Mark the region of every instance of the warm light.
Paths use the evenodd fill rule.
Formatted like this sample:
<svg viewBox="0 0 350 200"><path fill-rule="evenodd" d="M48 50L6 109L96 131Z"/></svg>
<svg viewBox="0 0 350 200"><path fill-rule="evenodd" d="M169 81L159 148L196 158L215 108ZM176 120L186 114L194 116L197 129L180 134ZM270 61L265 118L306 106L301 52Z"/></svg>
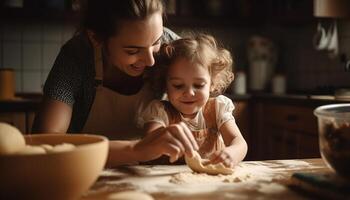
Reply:
<svg viewBox="0 0 350 200"><path fill-rule="evenodd" d="M350 17L350 0L314 0L314 16L317 17L322 17L341 18Z"/></svg>

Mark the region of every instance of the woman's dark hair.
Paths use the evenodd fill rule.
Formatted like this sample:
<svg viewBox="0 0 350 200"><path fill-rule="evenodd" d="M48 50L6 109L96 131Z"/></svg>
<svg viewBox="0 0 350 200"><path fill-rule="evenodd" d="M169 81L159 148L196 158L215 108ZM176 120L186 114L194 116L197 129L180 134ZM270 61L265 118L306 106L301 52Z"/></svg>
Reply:
<svg viewBox="0 0 350 200"><path fill-rule="evenodd" d="M104 40L116 34L118 30L118 26L120 25L120 21L125 20L141 20L146 18L152 14L159 12L162 14L164 9L162 0L81 0L81 30L86 30L88 29L94 31L101 40Z"/></svg>

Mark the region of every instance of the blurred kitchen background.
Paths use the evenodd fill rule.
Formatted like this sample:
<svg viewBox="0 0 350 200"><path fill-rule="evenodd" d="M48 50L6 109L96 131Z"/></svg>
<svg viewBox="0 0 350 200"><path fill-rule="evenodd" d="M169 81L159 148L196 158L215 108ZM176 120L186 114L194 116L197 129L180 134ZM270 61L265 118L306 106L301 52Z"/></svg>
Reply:
<svg viewBox="0 0 350 200"><path fill-rule="evenodd" d="M235 70L242 70L248 73L249 65L246 54L246 49L249 39L256 34L270 39L277 46L278 56L274 72L285 75L288 90L294 92L321 92L328 93L337 88L350 86L350 74L345 71L345 63L341 61L341 54L350 60L350 20L338 17L339 55L334 58L330 57L326 51L316 51L313 44L313 39L317 29L317 23L322 22L326 25L331 23L332 18L318 18L314 16L313 8L314 2L309 0L207 0L167 0L168 10L166 25L178 33L199 30L214 34L234 55L236 63ZM44 82L61 47L74 33L76 29L76 16L72 10L75 5L69 0L2 0L0 34L0 67L15 69L16 92L35 93L40 93Z"/></svg>
<svg viewBox="0 0 350 200"><path fill-rule="evenodd" d="M231 50L234 57L236 79L226 93L237 103L237 119L253 152L248 153L248 159L280 158L317 156L319 151L314 148L305 150L300 142L309 141L300 135L307 132L312 139L305 146L317 146L317 128L312 111L317 106L336 101L334 93L341 91L349 98L350 75L350 1L346 0L166 0L167 14L165 25L180 35L190 31L204 31L213 35L227 48ZM8 100L0 105L0 120L6 120L20 127L23 132L29 132L31 123L39 101L31 101L27 98L40 99L43 85L49 72L62 45L74 35L77 26L79 5L78 0L1 0L0 17L0 69L13 69L15 80L15 92L17 97L21 97L26 103L13 102ZM275 132L283 132L283 136L276 135L267 140L266 131L271 131L262 118L270 118L264 115L265 110L271 114L275 109L280 115L285 110L286 121L276 125L279 129ZM270 145L280 145L280 152L273 149L267 151L262 142ZM313 123L305 127L299 121ZM307 118L299 116L300 113L307 113ZM280 107L265 108L266 104ZM309 101L312 96L321 98ZM291 110L301 112L289 114ZM298 137L293 133L298 131ZM277 120L283 116L276 116ZM345 98L340 101L349 101Z"/></svg>

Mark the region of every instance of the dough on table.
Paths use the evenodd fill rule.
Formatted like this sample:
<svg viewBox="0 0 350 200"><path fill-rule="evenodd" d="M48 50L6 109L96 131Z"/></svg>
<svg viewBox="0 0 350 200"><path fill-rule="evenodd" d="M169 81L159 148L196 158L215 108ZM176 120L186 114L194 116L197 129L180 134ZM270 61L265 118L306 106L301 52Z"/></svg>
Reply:
<svg viewBox="0 0 350 200"><path fill-rule="evenodd" d="M21 132L15 127L6 123L4 123L0 122L0 155L11 154L18 152L21 149L25 147L25 140Z"/></svg>
<svg viewBox="0 0 350 200"><path fill-rule="evenodd" d="M17 152L16 153L16 154L27 155L42 154L46 154L46 152L44 148L40 146L28 145L27 145L21 149Z"/></svg>
<svg viewBox="0 0 350 200"><path fill-rule="evenodd" d="M118 192L110 194L107 196L107 200L154 200L154 198L150 195L146 193L138 191L127 191L123 192Z"/></svg>
<svg viewBox="0 0 350 200"><path fill-rule="evenodd" d="M186 163L193 171L201 173L205 173L213 175L221 174L228 175L233 173L235 171L231 168L227 167L223 164L222 163L214 164L208 164L204 165L203 163L205 163L209 161L206 159L202 159L198 152L195 151L194 154L195 155L191 158L187 156L185 156L185 161Z"/></svg>

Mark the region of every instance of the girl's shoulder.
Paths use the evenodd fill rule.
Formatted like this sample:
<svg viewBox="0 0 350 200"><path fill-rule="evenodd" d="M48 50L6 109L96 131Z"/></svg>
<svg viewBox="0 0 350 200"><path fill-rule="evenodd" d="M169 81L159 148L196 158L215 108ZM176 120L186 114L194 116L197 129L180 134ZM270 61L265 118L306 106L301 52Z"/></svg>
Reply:
<svg viewBox="0 0 350 200"><path fill-rule="evenodd" d="M226 96L222 95L218 95L220 96L212 97L209 99L207 104L213 104L208 106L214 106L215 104L215 109L217 110L223 107L234 107L234 105L231 99Z"/></svg>
<svg viewBox="0 0 350 200"><path fill-rule="evenodd" d="M219 95L218 97L215 97L215 105L216 111L215 109L217 127L219 128L226 122L230 120L234 120L233 113L235 107L231 99L223 95Z"/></svg>
<svg viewBox="0 0 350 200"><path fill-rule="evenodd" d="M222 95L218 95L220 96L214 97L214 98L217 103L222 104L233 104L232 100L226 96Z"/></svg>
<svg viewBox="0 0 350 200"><path fill-rule="evenodd" d="M231 112L235 109L235 107L231 99L223 95L218 95L220 96L215 97L215 105L216 113L218 114L222 114L226 112L232 113Z"/></svg>

